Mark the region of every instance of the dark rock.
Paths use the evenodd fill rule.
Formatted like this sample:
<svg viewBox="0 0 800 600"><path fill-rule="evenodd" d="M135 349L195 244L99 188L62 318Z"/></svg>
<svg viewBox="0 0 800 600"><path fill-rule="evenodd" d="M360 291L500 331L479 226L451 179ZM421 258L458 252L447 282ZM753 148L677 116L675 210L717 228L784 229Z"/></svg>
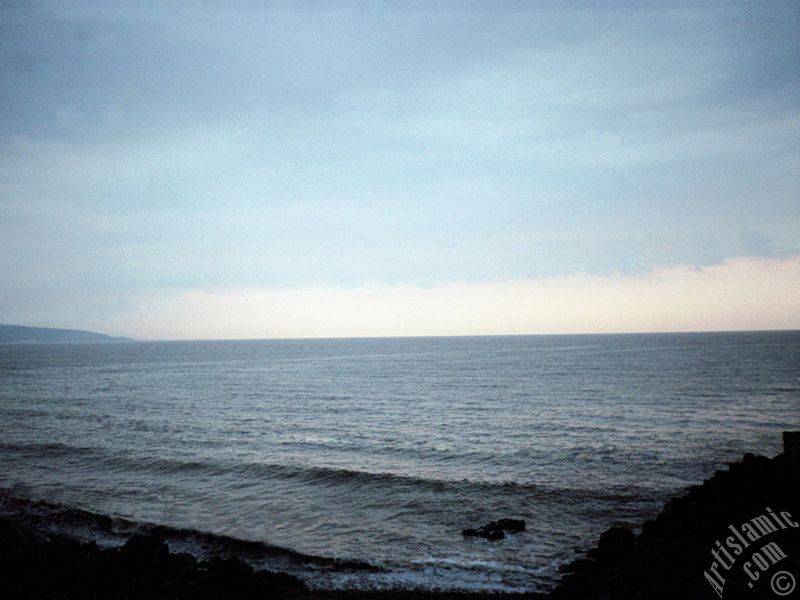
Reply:
<svg viewBox="0 0 800 600"><path fill-rule="evenodd" d="M237 558L230 558L224 559L218 556L214 556L208 561L207 566L209 571L220 578L232 581L240 580L244 580L250 577L253 573L253 568L249 565Z"/></svg>
<svg viewBox="0 0 800 600"><path fill-rule="evenodd" d="M125 559L137 563L141 565L152 566L166 561L169 555L169 550L167 545L159 539L149 536L135 534L126 542L120 550L120 552Z"/></svg>
<svg viewBox="0 0 800 600"><path fill-rule="evenodd" d="M694 486L682 496L668 501L655 520L646 522L638 537L623 527L613 527L601 535L596 548L586 554L595 560L577 560L562 569L563 578L550 597L554 600L695 600L717 598L717 594L703 575L714 559L710 551L730 534L729 526L737 526L765 513L767 507L788 511L793 516L800 515L800 475L792 469L783 455L772 459L749 454L725 471L717 472L700 486ZM726 576L723 598L774 598L766 576L753 589L741 566L759 546L755 545L742 553ZM769 540L777 543L786 555L781 568L793 573L800 569L800 528L787 527L770 534Z"/></svg>
<svg viewBox="0 0 800 600"><path fill-rule="evenodd" d="M285 573L262 571L257 571L254 575L254 581L261 587L267 589L275 589L273 588L284 589L305 590L307 589L304 583L295 577Z"/></svg>
<svg viewBox="0 0 800 600"><path fill-rule="evenodd" d="M253 600L267 598L294 600L310 600L313 596L301 581L287 574L257 571L237 558L213 558L207 562L198 564L192 556L185 554L170 554L167 546L155 536L134 535L121 549L103 549L92 543L82 543L66 536L54 535L47 538L35 535L28 529L9 519L0 518L0 597L24 600L50 599L57 600Z"/></svg>
<svg viewBox="0 0 800 600"><path fill-rule="evenodd" d="M560 573L572 573L584 570L589 567L594 565L595 561L590 558L580 558L558 568Z"/></svg>
<svg viewBox="0 0 800 600"><path fill-rule="evenodd" d="M521 519L515 519L505 518L489 524L492 528L500 529L511 532L521 532L526 530L525 520Z"/></svg>
<svg viewBox="0 0 800 600"><path fill-rule="evenodd" d="M171 556L171 562L174 567L180 570L189 571L195 569L197 566L197 560L191 554L183 553L178 553Z"/></svg>
<svg viewBox="0 0 800 600"><path fill-rule="evenodd" d="M630 555L633 551L635 540L635 536L627 527L615 526L601 534L596 549L592 550L588 553L589 557L601 560L616 560L624 558Z"/></svg>
<svg viewBox="0 0 800 600"><path fill-rule="evenodd" d="M0 523L0 555L4 561L19 560L32 550L34 546L34 541L32 536L22 529L10 522L3 520Z"/></svg>
<svg viewBox="0 0 800 600"><path fill-rule="evenodd" d="M462 530L463 537L479 537L494 541L504 539L506 531L511 532L518 532L525 531L525 521L521 519L499 519L501 520L491 522L479 528L470 528Z"/></svg>

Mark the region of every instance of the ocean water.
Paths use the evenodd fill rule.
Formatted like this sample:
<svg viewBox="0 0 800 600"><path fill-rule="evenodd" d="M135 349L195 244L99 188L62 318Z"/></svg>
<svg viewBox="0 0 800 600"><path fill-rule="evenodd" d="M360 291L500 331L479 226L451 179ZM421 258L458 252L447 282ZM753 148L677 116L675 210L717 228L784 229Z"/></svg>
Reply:
<svg viewBox="0 0 800 600"><path fill-rule="evenodd" d="M594 543L601 532L617 522L635 525L654 516L668 498L750 451L771 456L781 451L781 431L800 427L800 332L486 337L1 345L0 355L0 512L22 514L55 529L108 544L120 543L130 531L159 526L175 551L237 553L258 566L288 570L315 586L448 588L494 590L546 590L558 578L557 568ZM461 530L504 517L525 518L528 530L496 542L462 538ZM97 525L91 514L114 516L111 527Z"/></svg>

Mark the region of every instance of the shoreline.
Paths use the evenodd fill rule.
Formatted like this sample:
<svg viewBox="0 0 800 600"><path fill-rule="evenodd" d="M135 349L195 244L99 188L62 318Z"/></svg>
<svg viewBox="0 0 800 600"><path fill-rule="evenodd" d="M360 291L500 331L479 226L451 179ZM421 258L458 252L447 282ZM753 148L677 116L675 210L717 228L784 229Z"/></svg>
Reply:
<svg viewBox="0 0 800 600"><path fill-rule="evenodd" d="M563 577L552 592L521 592L451 591L410 589L311 589L296 576L278 571L255 570L242 557L269 554L309 567L329 565L356 570L374 568L365 563L346 563L332 559L308 556L281 548L216 536L214 541L227 540L228 548L217 547L202 559L185 552L171 552L166 542L175 531L166 527L152 526L125 534L123 524L109 517L75 509L64 510L75 519L94 519L98 528L129 538L121 547L101 547L94 541L81 541L62 532L52 534L36 528L35 514L0 517L0 589L8 590L10 598L236 598L339 599L364 598L383 600L414 598L449 599L508 598L536 600L702 598L738 598L763 597L766 582L747 577L748 571L712 559L722 551L725 534L739 523L758 522L762 516L786 514L782 527L769 532L771 542L783 550L781 567L800 575L800 476L797 460L796 434L785 437L787 451L771 459L750 454L668 502L655 520L644 522L638 535L625 528L613 527L602 534L594 547L581 557L560 569Z"/></svg>
<svg viewBox="0 0 800 600"><path fill-rule="evenodd" d="M465 600L481 598L503 598L524 600L543 600L548 596L540 593L497 593L408 589L367 590L361 589L334 590L309 588L298 578L286 573L255 569L239 558L215 555L206 560L199 560L187 553L171 552L167 544L155 535L133 534L123 546L114 548L102 548L95 542L82 542L64 534L45 535L6 517L0 517L0 587L9 598L85 598L89 599L134 598L164 599L193 598L245 599L270 597L297 600L371 598L377 600L420 598L447 600Z"/></svg>

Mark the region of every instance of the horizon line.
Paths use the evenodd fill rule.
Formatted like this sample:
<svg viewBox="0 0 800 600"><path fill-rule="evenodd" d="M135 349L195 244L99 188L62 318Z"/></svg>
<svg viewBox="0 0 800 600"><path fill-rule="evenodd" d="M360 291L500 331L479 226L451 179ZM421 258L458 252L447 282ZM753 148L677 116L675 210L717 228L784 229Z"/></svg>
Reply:
<svg viewBox="0 0 800 600"><path fill-rule="evenodd" d="M750 329L730 329L684 330L675 331L667 330L617 331L548 333L510 333L488 334L406 335L332 336L263 337L243 338L140 338L125 336L115 336L95 331L82 329L0 323L0 326L7 326L89 333L106 336L122 343L129 342L140 343L201 342L240 342L273 341L379 340L404 339L437 339L470 338L551 337L583 337L655 335L689 335L767 333L793 333L800 332L800 328ZM8 344L41 343L110 343L108 342L51 342L21 341L19 342L0 342Z"/></svg>

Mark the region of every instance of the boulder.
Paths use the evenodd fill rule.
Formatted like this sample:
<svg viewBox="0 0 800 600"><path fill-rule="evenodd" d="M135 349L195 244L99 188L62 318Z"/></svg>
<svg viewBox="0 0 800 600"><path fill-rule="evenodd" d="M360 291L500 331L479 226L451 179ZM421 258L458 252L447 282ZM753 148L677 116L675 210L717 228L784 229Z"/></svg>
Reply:
<svg viewBox="0 0 800 600"><path fill-rule="evenodd" d="M601 534L596 548L587 553L589 557L605 561L614 561L628 556L633 552L635 541L635 536L632 531L625 527L619 526L615 526Z"/></svg>
<svg viewBox="0 0 800 600"><path fill-rule="evenodd" d="M511 519L505 518L497 521L493 521L479 528L470 528L462 530L463 537L479 537L494 541L504 539L506 532L516 533L517 532L525 531L525 521L521 519Z"/></svg>
<svg viewBox="0 0 800 600"><path fill-rule="evenodd" d="M153 566L165 563L169 556L169 550L167 545L160 540L154 537L137 534L135 534L124 544L120 550L121 556L126 560L134 564L141 566Z"/></svg>
<svg viewBox="0 0 800 600"><path fill-rule="evenodd" d="M505 518L488 524L494 528L510 532L521 532L526 530L525 520L521 519L517 519Z"/></svg>

